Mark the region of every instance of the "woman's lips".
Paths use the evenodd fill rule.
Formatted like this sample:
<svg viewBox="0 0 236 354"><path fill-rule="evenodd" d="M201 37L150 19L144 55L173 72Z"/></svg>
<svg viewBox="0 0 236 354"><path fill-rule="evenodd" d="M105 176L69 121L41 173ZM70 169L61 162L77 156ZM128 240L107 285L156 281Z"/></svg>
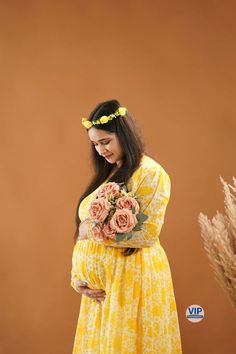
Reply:
<svg viewBox="0 0 236 354"><path fill-rule="evenodd" d="M104 156L105 158L109 158L114 154L112 154Z"/></svg>

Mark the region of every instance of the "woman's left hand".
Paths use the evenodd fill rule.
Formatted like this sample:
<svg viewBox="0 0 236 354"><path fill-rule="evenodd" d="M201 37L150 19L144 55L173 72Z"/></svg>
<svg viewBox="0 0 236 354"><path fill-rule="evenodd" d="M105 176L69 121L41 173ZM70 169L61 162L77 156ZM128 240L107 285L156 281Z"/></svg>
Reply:
<svg viewBox="0 0 236 354"><path fill-rule="evenodd" d="M100 289L93 289L89 288L88 283L80 280L77 280L75 285L78 292L86 296L100 304L105 300L106 296L106 294L104 290Z"/></svg>
<svg viewBox="0 0 236 354"><path fill-rule="evenodd" d="M80 223L79 230L79 236L78 238L79 240L88 239L88 227L87 223L89 220L90 219L85 219L84 221Z"/></svg>

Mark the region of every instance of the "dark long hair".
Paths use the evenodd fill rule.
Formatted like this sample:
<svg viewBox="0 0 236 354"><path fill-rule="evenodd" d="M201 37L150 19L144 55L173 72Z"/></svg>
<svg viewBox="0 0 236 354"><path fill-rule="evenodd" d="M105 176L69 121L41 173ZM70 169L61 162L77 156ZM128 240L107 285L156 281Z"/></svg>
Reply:
<svg viewBox="0 0 236 354"><path fill-rule="evenodd" d="M145 152L140 132L131 114L127 109L125 116L120 116L104 124L92 125L97 129L101 129L109 132L116 133L119 143L122 148L123 152L122 165L116 170L116 164L109 164L104 157L100 156L96 150L94 145L91 142L91 147L92 161L95 174L80 198L76 210L76 230L74 235L75 243L79 233L79 226L81 221L78 212L81 201L96 189L113 173L113 174L108 180L108 182L114 182L127 184L134 171L139 167L142 156ZM115 112L121 105L119 101L113 99L98 104L90 114L88 120L91 121L96 120L104 115L109 115ZM139 251L139 248L126 248L122 255L127 256L131 255Z"/></svg>

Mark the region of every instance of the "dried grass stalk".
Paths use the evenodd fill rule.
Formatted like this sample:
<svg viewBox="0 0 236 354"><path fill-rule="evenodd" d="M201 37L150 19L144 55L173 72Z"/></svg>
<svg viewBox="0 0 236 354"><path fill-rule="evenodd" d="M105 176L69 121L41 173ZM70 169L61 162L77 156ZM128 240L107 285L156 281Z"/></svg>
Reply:
<svg viewBox="0 0 236 354"><path fill-rule="evenodd" d="M207 216L202 213L199 214L198 220L201 230L201 234L204 244L204 248L210 261L210 265L213 269L215 279L224 290L233 307L236 307L236 198L233 192L236 193L236 180L233 176L233 186L225 182L220 175L220 179L223 185L225 214L227 215L222 215L218 210L211 222Z"/></svg>

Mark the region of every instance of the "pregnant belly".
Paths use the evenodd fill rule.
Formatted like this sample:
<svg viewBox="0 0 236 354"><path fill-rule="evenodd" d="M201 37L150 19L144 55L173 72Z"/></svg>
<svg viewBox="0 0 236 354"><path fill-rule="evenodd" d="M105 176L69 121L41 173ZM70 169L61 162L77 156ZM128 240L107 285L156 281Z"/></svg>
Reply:
<svg viewBox="0 0 236 354"><path fill-rule="evenodd" d="M81 240L77 241L75 257L75 266L77 275L79 279L87 282L90 288L107 290L107 288L113 277L115 271L117 258L121 258L122 257L120 248L108 247L97 243L90 240Z"/></svg>

